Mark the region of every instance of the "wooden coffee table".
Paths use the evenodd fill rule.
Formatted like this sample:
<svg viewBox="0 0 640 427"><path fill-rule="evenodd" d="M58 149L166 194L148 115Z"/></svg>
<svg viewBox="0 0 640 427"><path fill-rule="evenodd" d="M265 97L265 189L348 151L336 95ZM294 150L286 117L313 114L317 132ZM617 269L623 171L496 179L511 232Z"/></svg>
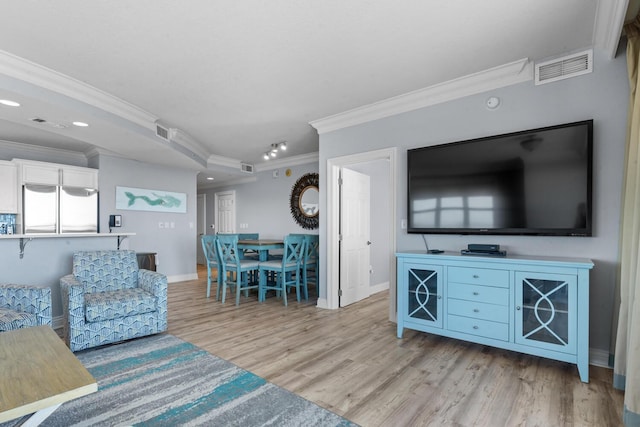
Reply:
<svg viewBox="0 0 640 427"><path fill-rule="evenodd" d="M0 423L27 415L34 414L22 425L37 425L65 402L97 391L97 382L58 336L50 326L38 326L0 333Z"/></svg>

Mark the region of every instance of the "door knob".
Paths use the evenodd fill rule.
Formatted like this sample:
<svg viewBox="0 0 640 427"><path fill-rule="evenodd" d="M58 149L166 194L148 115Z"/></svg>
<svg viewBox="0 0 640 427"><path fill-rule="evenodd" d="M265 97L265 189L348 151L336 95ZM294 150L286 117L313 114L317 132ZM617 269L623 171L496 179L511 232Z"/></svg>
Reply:
<svg viewBox="0 0 640 427"><path fill-rule="evenodd" d="M367 241L367 245L371 245L371 241Z"/></svg>

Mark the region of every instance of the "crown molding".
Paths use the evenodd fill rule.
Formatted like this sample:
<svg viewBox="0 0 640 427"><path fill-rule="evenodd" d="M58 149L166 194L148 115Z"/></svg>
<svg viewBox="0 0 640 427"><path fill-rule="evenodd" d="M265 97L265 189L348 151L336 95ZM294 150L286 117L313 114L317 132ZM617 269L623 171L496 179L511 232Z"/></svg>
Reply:
<svg viewBox="0 0 640 427"><path fill-rule="evenodd" d="M314 162L319 162L319 152L305 154L279 159L265 161L262 163L254 165L256 172L262 172L287 167L291 167Z"/></svg>
<svg viewBox="0 0 640 427"><path fill-rule="evenodd" d="M0 50L0 73L10 77L59 94L95 107L120 117L144 127L155 131L155 122L158 118L150 113L121 99L87 84L56 71L19 57L5 51Z"/></svg>
<svg viewBox="0 0 640 427"><path fill-rule="evenodd" d="M615 58L625 19L628 7L629 0L610 0L609 2L599 1L597 5L594 33L594 44L603 50L609 59Z"/></svg>
<svg viewBox="0 0 640 427"><path fill-rule="evenodd" d="M0 148L7 150L13 150L26 154L20 154L21 158L33 156L37 158L53 158L60 159L71 162L75 164L86 164L88 159L87 154L75 151L38 146L29 144L3 140L0 140ZM60 160L55 162L60 164Z"/></svg>
<svg viewBox="0 0 640 427"><path fill-rule="evenodd" d="M473 74L377 102L313 121L308 123L321 134L356 125L411 111L494 89L533 80L533 65L526 57L519 60Z"/></svg>

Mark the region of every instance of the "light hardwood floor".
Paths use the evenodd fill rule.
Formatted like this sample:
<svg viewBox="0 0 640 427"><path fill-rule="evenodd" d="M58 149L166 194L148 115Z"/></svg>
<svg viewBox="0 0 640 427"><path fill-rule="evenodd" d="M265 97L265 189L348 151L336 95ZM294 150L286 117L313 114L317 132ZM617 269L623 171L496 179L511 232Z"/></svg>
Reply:
<svg viewBox="0 0 640 427"><path fill-rule="evenodd" d="M215 288L210 299L206 298L206 269L199 267L199 280L169 284L169 332L363 426L620 426L624 393L612 389L612 370L590 366L590 383L581 383L574 365L408 330L402 339L396 339L395 324L388 320L388 292L379 293L351 306L337 310L317 309L312 298L309 303L290 302L288 308L273 297L259 304L255 294L242 298L239 306L228 300L224 305L215 300Z"/></svg>

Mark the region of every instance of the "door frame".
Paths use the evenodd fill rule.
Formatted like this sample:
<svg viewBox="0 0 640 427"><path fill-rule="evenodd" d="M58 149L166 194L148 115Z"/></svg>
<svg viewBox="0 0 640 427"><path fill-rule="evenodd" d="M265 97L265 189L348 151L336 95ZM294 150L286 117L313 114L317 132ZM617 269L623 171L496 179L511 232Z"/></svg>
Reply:
<svg viewBox="0 0 640 427"><path fill-rule="evenodd" d="M207 208L206 203L207 199L206 197L206 193L201 193L196 195L197 205L199 200L201 200L202 212L200 212L200 209L196 209L196 220L199 225L202 226L203 235L207 234L207 214L206 216ZM198 224L196 227L197 240L196 243L196 261L204 260L204 265L206 265L206 257L203 252L202 246L200 242L201 240L201 236L198 232ZM202 260L197 256L202 252Z"/></svg>
<svg viewBox="0 0 640 427"><path fill-rule="evenodd" d="M389 290L390 294L389 309L389 319L395 322L396 318L396 264L395 260L396 244L396 229L397 183L396 169L397 147L377 150L333 158L327 160L327 227L326 240L327 244L326 275L326 301L318 300L318 306L330 309L339 309L339 241L340 219L340 206L339 187L340 169L350 165L378 160L389 160L390 203L388 205L390 222L389 245L391 252L389 256L390 269Z"/></svg>

